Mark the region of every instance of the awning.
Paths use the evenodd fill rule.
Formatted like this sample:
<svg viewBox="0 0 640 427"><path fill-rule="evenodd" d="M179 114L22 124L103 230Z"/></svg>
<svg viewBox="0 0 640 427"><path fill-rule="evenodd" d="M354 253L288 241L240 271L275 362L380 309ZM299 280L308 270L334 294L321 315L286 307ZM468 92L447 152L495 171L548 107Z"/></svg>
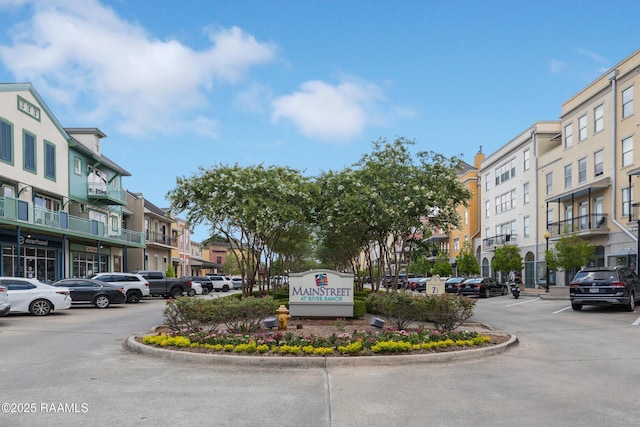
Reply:
<svg viewBox="0 0 640 427"><path fill-rule="evenodd" d="M589 184L557 195L551 196L545 199L546 203L555 202L562 202L587 195L597 191L605 189L610 187L610 177L604 178Z"/></svg>
<svg viewBox="0 0 640 427"><path fill-rule="evenodd" d="M636 255L636 250L631 248L624 248L608 254L607 256L612 257L610 256L621 257L633 255Z"/></svg>

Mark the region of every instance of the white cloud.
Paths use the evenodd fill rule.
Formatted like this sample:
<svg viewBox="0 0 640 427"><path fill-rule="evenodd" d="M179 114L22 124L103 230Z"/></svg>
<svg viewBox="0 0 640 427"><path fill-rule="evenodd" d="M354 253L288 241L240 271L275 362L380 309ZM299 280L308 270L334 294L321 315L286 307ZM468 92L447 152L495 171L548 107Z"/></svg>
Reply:
<svg viewBox="0 0 640 427"><path fill-rule="evenodd" d="M122 131L130 134L169 133L182 126L174 126L173 121L186 121L196 113L201 114L209 102L202 93L212 88L214 83L238 81L251 67L271 61L275 57L276 49L271 44L258 42L255 38L237 27L209 33L212 46L198 52L174 40L160 40L151 36L141 27L123 20L111 9L94 0L81 1L33 1L34 14L29 21L23 22L11 30L13 37L11 45L0 46L0 59L19 81L32 81L38 90L71 108L81 106L85 110L82 119L116 117ZM215 134L215 121L204 119L209 125L202 132L209 135ZM202 116L195 120L202 126Z"/></svg>
<svg viewBox="0 0 640 427"><path fill-rule="evenodd" d="M361 134L366 126L370 121L369 117L374 115L375 103L384 98L381 90L375 85L366 82L351 80L346 80L335 86L321 81L309 81L302 84L300 90L290 95L282 96L272 102L273 111L272 120L276 122L282 119L288 119L307 137L333 141L346 141Z"/></svg>

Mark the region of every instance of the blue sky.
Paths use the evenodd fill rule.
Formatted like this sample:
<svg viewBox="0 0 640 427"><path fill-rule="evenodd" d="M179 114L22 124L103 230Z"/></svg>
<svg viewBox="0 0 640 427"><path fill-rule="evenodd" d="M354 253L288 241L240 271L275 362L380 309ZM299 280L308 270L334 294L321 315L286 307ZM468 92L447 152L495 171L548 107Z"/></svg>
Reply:
<svg viewBox="0 0 640 427"><path fill-rule="evenodd" d="M640 12L640 1L510 1L350 0L335 1L95 0L0 0L0 82L31 82L64 127L98 127L109 136L102 142L103 153L133 174L125 180L125 186L161 207L167 206L165 195L175 184L176 176L192 176L200 166L208 168L223 164L291 166L310 176L351 165L371 149L371 141L403 137L417 141L415 148L462 156L469 164L481 145L487 156L539 120L557 120L564 101L640 47L633 30ZM192 237L199 241L207 236L203 228Z"/></svg>

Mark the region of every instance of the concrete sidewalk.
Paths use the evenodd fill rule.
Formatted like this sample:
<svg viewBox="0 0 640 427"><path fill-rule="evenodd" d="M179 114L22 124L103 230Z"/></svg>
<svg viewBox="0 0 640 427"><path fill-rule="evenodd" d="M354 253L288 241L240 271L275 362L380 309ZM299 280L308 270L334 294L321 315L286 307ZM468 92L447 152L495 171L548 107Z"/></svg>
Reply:
<svg viewBox="0 0 640 427"><path fill-rule="evenodd" d="M555 300L560 300L569 299L569 286L550 286L548 294L544 288L521 288L520 296L536 296L542 299Z"/></svg>

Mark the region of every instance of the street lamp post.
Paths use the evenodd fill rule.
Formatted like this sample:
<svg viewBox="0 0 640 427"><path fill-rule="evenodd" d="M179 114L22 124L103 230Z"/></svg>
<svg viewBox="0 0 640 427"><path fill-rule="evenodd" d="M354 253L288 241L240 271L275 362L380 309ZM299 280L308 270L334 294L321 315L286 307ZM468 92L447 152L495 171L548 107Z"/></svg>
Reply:
<svg viewBox="0 0 640 427"><path fill-rule="evenodd" d="M549 294L549 284L550 286L549 279L550 281L549 272L549 268L547 259L549 248L549 238L551 237L551 233L547 230L544 234L544 237L546 241L545 261L546 269L546 281L545 279L546 288L545 292Z"/></svg>

